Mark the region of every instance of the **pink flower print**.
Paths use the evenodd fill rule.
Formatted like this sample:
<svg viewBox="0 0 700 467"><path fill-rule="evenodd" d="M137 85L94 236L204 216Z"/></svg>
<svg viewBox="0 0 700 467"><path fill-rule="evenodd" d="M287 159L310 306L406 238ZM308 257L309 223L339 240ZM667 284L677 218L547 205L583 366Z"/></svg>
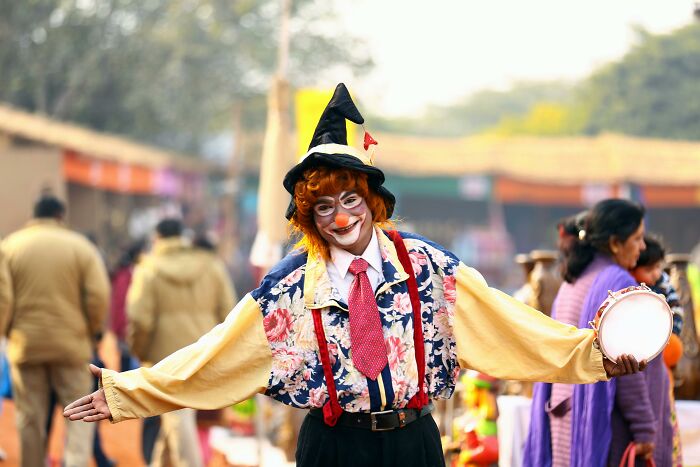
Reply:
<svg viewBox="0 0 700 467"><path fill-rule="evenodd" d="M308 368L306 368L302 373L303 379L306 381L310 380L312 374L312 370Z"/></svg>
<svg viewBox="0 0 700 467"><path fill-rule="evenodd" d="M297 371L303 360L302 355L292 348L286 347L280 347L273 350L273 373L280 376L290 375Z"/></svg>
<svg viewBox="0 0 700 467"><path fill-rule="evenodd" d="M309 404L311 407L315 407L319 408L323 406L327 398L327 396L324 386L316 388L312 388L309 392Z"/></svg>
<svg viewBox="0 0 700 467"><path fill-rule="evenodd" d="M403 378L392 378L392 385L394 392L395 401L398 403L399 407L405 406L407 401L404 401L407 395L408 385L407 381Z"/></svg>
<svg viewBox="0 0 700 467"><path fill-rule="evenodd" d="M285 285L292 285L299 281L301 278L303 274L301 269L297 269L284 278L281 282Z"/></svg>
<svg viewBox="0 0 700 467"><path fill-rule="evenodd" d="M407 293L396 293L393 298L393 309L398 311L401 313L412 313L412 307L409 294Z"/></svg>
<svg viewBox="0 0 700 467"><path fill-rule="evenodd" d="M447 337L451 335L451 329L449 323L449 315L447 309L444 307L440 307L437 311L434 316L434 324L436 328L438 334L437 338L443 338Z"/></svg>
<svg viewBox="0 0 700 467"><path fill-rule="evenodd" d="M414 275L418 276L422 271L422 267L428 263L427 255L416 251L409 252L409 256L413 269Z"/></svg>
<svg viewBox="0 0 700 467"><path fill-rule="evenodd" d="M362 389L360 393L360 399L368 399L369 397L369 391L368 386L365 385Z"/></svg>
<svg viewBox="0 0 700 467"><path fill-rule="evenodd" d="M405 360L407 351L406 346L400 338L396 336L390 336L386 341L387 346L388 350L388 359L390 366L392 374L395 373L395 369Z"/></svg>
<svg viewBox="0 0 700 467"><path fill-rule="evenodd" d="M288 336L292 324L291 319L290 310L279 308L266 316L263 323L267 338L272 342L277 342L284 341Z"/></svg>
<svg viewBox="0 0 700 467"><path fill-rule="evenodd" d="M455 275L449 275L444 277L443 283L444 295L445 300L449 303L455 303L456 299Z"/></svg>
<svg viewBox="0 0 700 467"><path fill-rule="evenodd" d="M329 342L328 347L329 358L331 365L335 364L338 353L338 347L336 343L330 343Z"/></svg>

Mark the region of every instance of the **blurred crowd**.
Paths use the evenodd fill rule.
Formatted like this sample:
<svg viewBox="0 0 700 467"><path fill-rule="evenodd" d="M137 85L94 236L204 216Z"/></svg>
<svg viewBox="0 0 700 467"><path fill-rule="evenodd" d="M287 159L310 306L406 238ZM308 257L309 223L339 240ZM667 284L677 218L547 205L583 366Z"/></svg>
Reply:
<svg viewBox="0 0 700 467"><path fill-rule="evenodd" d="M55 405L63 406L96 388L97 383L86 370L87 362L103 367L98 350L107 332L112 337L118 360L112 364L122 371L142 366L151 366L167 355L190 344L223 320L236 303L236 293L225 265L216 254L215 239L207 235L189 235L179 218L165 218L158 223L151 238L138 240L127 246L115 267L109 273L98 247L87 237L68 228L63 221L67 209L62 201L46 194L35 203L33 219L23 228L3 239L0 251L0 323L7 341L2 378L6 396L14 400L22 466L44 465ZM144 462L149 465L204 466L195 410L185 409L144 420L142 443ZM64 456L65 465L87 465L91 457L99 467L116 465L105 455L94 423L67 423Z"/></svg>

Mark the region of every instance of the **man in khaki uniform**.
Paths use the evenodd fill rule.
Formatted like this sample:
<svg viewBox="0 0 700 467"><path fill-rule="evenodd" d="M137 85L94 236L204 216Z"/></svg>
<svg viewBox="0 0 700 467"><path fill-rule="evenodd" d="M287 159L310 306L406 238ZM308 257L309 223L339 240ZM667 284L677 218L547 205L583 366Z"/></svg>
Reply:
<svg viewBox="0 0 700 467"><path fill-rule="evenodd" d="M44 465L46 454L46 421L49 408L49 395L52 390L56 393L59 403L64 404L93 387L92 377L85 375L85 367L91 360L97 336L101 333L109 302L109 285L107 272L96 248L83 236L66 228L62 222L65 210L64 205L55 197L43 197L34 206L34 220L2 241L2 250L6 258L12 284L13 300L11 308L0 320L5 323L8 342L7 354L10 365L16 412L16 422L20 437L21 466L32 467ZM86 466L91 456L94 427L83 423L68 423L64 461L66 466Z"/></svg>
<svg viewBox="0 0 700 467"><path fill-rule="evenodd" d="M1 249L0 250L0 329L4 331L6 328L6 320L9 316L12 304L12 287L11 278L9 273L9 269L6 258Z"/></svg>
<svg viewBox="0 0 700 467"><path fill-rule="evenodd" d="M224 263L210 253L193 248L182 235L183 225L178 219L165 219L156 226L156 238L152 253L144 258L135 268L131 287L127 297L127 310L129 319L128 338L132 353L139 358L144 366L151 366L170 354L194 342L213 327L223 321L236 301ZM154 451L152 465L168 465L168 460L175 466L197 467L203 464L197 440L196 423L196 412L191 409L182 409L161 415L161 433Z"/></svg>

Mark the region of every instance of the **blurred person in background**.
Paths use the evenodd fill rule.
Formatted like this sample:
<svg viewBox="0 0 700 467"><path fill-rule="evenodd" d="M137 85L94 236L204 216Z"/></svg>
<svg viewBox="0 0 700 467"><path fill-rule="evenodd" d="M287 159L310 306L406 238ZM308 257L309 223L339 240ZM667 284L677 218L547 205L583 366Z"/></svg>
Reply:
<svg viewBox="0 0 700 467"><path fill-rule="evenodd" d="M662 359L658 358L649 362L646 372L627 375L610 381L580 385L539 383L535 385L531 415L531 423L524 454L525 466L562 466L601 467L607 465L619 465L624 451L632 440L635 444L639 463L652 457L657 466L670 466L672 458L672 429L670 421L669 379ZM587 328L610 290L616 291L638 284L628 271L636 265L641 251L645 250L643 218L645 211L641 205L622 199L607 199L596 204L584 218L574 222L581 228L570 244L563 263L565 283L561 287L555 301L553 318L579 328Z"/></svg>
<svg viewBox="0 0 700 467"><path fill-rule="evenodd" d="M138 239L130 244L124 251L121 256L111 275L112 294L111 298L110 317L110 328L117 338L120 352L120 363L121 371L131 370L137 366L132 363L132 358L126 341L127 329L127 322L126 299L128 291L132 281L133 273L134 268L138 262L146 246L146 241L143 239Z"/></svg>
<svg viewBox="0 0 700 467"><path fill-rule="evenodd" d="M672 370L683 355L683 345L680 338L683 322L684 312L680 301L680 297L671 283L670 276L663 269L666 251L661 239L655 235L647 234L645 238L646 249L641 252L636 265L630 272L638 283L647 285L653 291L664 296L673 314L673 329L668 343L663 352L663 359L667 367L670 383L669 393L670 405L670 420L673 430L673 466L682 466L681 445L680 432L677 419L673 386L673 375Z"/></svg>
<svg viewBox="0 0 700 467"><path fill-rule="evenodd" d="M158 222L153 248L150 254L144 256L134 269L132 283L127 296L128 331L127 336L131 351L141 362L142 366L151 366L170 354L194 342L213 327L223 321L235 303L232 287L223 262L209 252L193 248L189 241L183 237L183 224L179 219L168 218ZM196 428L196 412L191 409L182 409L161 415L161 428L150 465L158 466L171 464L176 467L195 467L203 465Z"/></svg>
<svg viewBox="0 0 700 467"><path fill-rule="evenodd" d="M98 424L95 429L93 445L93 457L98 467L111 467L117 463L107 456L103 449L100 434L100 428ZM49 439L55 411L55 407L58 402L58 398L55 391L51 390L48 408L46 429L47 435L47 450L49 446ZM101 332L96 338L94 353L91 363L100 366L104 366L104 362L101 360L98 349L102 344L102 339L104 336ZM99 245L97 236L92 232L83 233L85 237L95 246L104 264L106 264L104 252ZM95 377L93 386L96 390L98 386L98 381ZM52 458L49 462L53 462Z"/></svg>
<svg viewBox="0 0 700 467"><path fill-rule="evenodd" d="M552 270L552 265L557 261L557 256L556 252L547 250L534 250L527 254L520 254L515 256L515 262L522 265L524 272L525 280L525 284L513 294L513 297L533 308L536 309L550 317L552 304L560 285L562 281Z"/></svg>
<svg viewBox="0 0 700 467"><path fill-rule="evenodd" d="M546 250L533 250L530 254L535 263L530 278L535 298L535 303L533 307L539 310L550 317L554 300L562 283L562 280L553 267L557 260L557 252Z"/></svg>
<svg viewBox="0 0 700 467"><path fill-rule="evenodd" d="M645 238L646 249L641 252L636 265L630 272L638 283L647 285L653 291L664 296L673 314L673 335L680 336L683 323L684 313L679 296L672 284L669 274L663 270L666 250L662 242L658 236L652 235L646 235Z"/></svg>
<svg viewBox="0 0 700 467"><path fill-rule="evenodd" d="M59 402L64 404L93 386L92 378L86 378L84 368L91 361L97 338L102 332L109 302L109 282L104 264L96 248L83 235L64 227L65 205L54 196L44 196L34 205L34 219L23 228L4 239L1 249L7 258L14 294L13 307L1 321L7 323L8 350L20 443L21 466L33 467L43 465L46 457L47 434L46 425L51 391L55 392ZM68 422L64 461L69 466L87 466L92 453L92 442L94 426Z"/></svg>
<svg viewBox="0 0 700 467"><path fill-rule="evenodd" d="M521 266L524 278L524 284L512 294L514 298L532 307L534 292L530 280L532 271L534 267L534 261L529 254L521 253L514 256L514 262Z"/></svg>
<svg viewBox="0 0 700 467"><path fill-rule="evenodd" d="M3 321L0 321L0 329L4 331L6 330L7 322L5 321L9 318L12 305L12 283L8 263L6 258L1 249L0 250L0 317Z"/></svg>
<svg viewBox="0 0 700 467"><path fill-rule="evenodd" d="M117 338L120 357L120 371L126 371L138 367L138 362L132 356L127 341L127 326L128 320L126 306L127 294L132 281L133 271L145 249L147 243L145 239L138 239L130 244L123 252L111 275L112 291L110 313L110 328ZM160 420L157 416L144 419L142 430L142 454L146 463L150 463L153 449L160 429Z"/></svg>

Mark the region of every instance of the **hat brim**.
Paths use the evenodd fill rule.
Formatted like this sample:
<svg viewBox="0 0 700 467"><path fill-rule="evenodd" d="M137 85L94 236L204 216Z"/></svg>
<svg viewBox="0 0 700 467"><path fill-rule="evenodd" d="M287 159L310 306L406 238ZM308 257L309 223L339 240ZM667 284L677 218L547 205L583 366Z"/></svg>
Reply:
<svg viewBox="0 0 700 467"><path fill-rule="evenodd" d="M354 170L368 174L368 186L383 198L387 212L387 219L392 216L395 204L395 196L384 187L382 185L385 180L384 173L378 168L364 164L361 160L354 156L345 154L335 154L313 153L306 157L298 164L288 171L284 179L283 184L285 188L292 196L291 200L286 212L285 216L288 220L292 218L296 210L296 205L294 201L294 188L296 184L302 177L304 172L310 168L323 166L333 168Z"/></svg>

